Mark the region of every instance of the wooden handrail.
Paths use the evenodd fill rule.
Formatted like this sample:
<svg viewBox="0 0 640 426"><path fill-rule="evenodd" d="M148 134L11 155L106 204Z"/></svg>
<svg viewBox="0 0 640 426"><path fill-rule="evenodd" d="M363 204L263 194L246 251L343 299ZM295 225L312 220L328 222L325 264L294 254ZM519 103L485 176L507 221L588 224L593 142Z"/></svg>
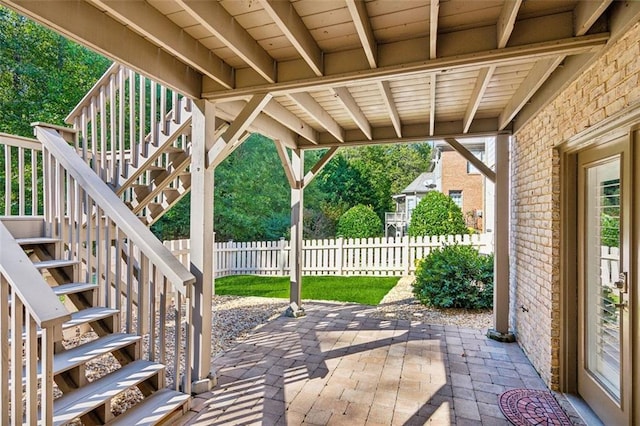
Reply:
<svg viewBox="0 0 640 426"><path fill-rule="evenodd" d="M26 255L4 224L0 220L0 247L2 247L2 256L0 260L0 270L11 286L13 294L21 300L30 314L41 328L47 328L61 324L72 317L28 257Z"/></svg>
<svg viewBox="0 0 640 426"><path fill-rule="evenodd" d="M77 105L68 115L65 119L65 123L72 125L74 124L74 119L82 113L83 108L87 107L91 104L91 100L97 97L99 94L101 87L106 86L109 82L111 76L117 74L122 66L115 61L87 93Z"/></svg>
<svg viewBox="0 0 640 426"><path fill-rule="evenodd" d="M31 149L37 151L42 151L42 144L36 139L13 135L0 132L0 145L5 145L28 149Z"/></svg>
<svg viewBox="0 0 640 426"><path fill-rule="evenodd" d="M195 282L195 278L151 232L139 219L81 158L77 154L62 138L57 132L38 124L35 128L37 138L41 141L44 146L79 184L83 189L124 233L147 257L174 286L177 291L190 298L189 286Z"/></svg>

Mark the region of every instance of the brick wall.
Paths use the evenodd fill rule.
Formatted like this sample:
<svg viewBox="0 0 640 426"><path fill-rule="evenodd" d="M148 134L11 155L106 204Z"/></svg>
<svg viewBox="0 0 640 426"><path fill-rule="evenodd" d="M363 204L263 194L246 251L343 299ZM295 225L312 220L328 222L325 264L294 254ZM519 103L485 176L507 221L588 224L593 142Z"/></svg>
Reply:
<svg viewBox="0 0 640 426"><path fill-rule="evenodd" d="M442 192L448 196L450 191L462 191L462 200L463 202L462 211L466 218L467 212L478 210L483 210L484 202L483 175L478 172L467 174L467 160L455 151L443 151L441 159L442 163ZM477 221L479 231L482 230L482 219Z"/></svg>
<svg viewBox="0 0 640 426"><path fill-rule="evenodd" d="M547 384L555 390L559 385L560 292L559 283L559 157L552 147L640 100L640 25L636 24L625 36L613 44L606 54L602 57L514 136L512 151L511 295L511 323L518 336L518 341ZM521 305L529 311L522 312Z"/></svg>

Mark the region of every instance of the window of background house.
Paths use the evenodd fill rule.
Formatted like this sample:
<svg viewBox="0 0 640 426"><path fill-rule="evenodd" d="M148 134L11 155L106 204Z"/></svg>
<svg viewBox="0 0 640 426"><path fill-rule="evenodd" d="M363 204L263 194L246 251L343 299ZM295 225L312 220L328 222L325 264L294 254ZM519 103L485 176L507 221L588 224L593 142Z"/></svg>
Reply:
<svg viewBox="0 0 640 426"><path fill-rule="evenodd" d="M473 166L471 162L467 161L467 173L470 174L479 174L480 172L477 168ZM474 156L482 161L484 161L483 156L484 158L484 152L482 151L472 151L472 152Z"/></svg>
<svg viewBox="0 0 640 426"><path fill-rule="evenodd" d="M462 197L462 191L460 190L449 190L449 195L457 206L461 209L462 209L463 198Z"/></svg>

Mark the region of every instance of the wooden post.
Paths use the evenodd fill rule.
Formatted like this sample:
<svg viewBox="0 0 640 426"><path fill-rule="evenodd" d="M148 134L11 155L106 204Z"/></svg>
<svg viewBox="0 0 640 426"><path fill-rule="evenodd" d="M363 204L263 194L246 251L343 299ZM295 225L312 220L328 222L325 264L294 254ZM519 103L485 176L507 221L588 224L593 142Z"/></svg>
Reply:
<svg viewBox="0 0 640 426"><path fill-rule="evenodd" d="M488 330L488 337L502 341L514 341L515 337L509 330L509 309L510 305L509 294L509 223L510 199L509 195L510 187L509 182L510 178L509 169L509 152L510 134L498 134L496 141L496 167L495 196L494 201L495 205L494 248L494 329Z"/></svg>
<svg viewBox="0 0 640 426"><path fill-rule="evenodd" d="M211 372L211 346L212 332L211 328L213 287L214 283L213 260L211 255L213 251L213 214L214 170L207 168L206 160L210 146L214 141L212 136L215 128L215 111L213 103L206 101L194 102L192 121L191 197L190 244L190 269L196 280L194 291L191 301L193 312L191 328L193 332L193 359L191 359L192 373L192 391L199 394L209 391L215 383L215 379Z"/></svg>
<svg viewBox="0 0 640 426"><path fill-rule="evenodd" d="M303 231L303 201L304 151L293 149L291 151L291 171L292 169L295 184L291 188L291 210L290 275L290 306L287 312L288 315L296 317L304 315L304 310L301 306L301 287L303 261L302 257Z"/></svg>

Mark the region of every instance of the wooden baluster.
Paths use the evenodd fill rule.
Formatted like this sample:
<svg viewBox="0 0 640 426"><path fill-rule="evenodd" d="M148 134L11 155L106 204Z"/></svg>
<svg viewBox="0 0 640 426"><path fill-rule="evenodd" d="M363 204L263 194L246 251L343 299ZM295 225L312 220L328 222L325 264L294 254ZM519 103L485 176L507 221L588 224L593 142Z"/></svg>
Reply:
<svg viewBox="0 0 640 426"><path fill-rule="evenodd" d="M100 171L99 175L103 181L107 182L107 172L108 168L107 161L107 141L106 134L107 136L106 98L106 87L101 87L99 92L100 136L100 162L99 169Z"/></svg>
<svg viewBox="0 0 640 426"><path fill-rule="evenodd" d="M139 76L139 94L140 92L139 100L140 98L139 105L140 110L139 113L139 135L138 137L141 144L143 144L142 154L146 157L148 156L148 141L146 137L146 80L143 76Z"/></svg>
<svg viewBox="0 0 640 426"><path fill-rule="evenodd" d="M150 86L151 93L150 94L150 108L151 106L150 115L150 133L151 137L150 141L154 146L158 146L158 133L157 104L157 84L153 81L151 81Z"/></svg>
<svg viewBox="0 0 640 426"><path fill-rule="evenodd" d="M135 110L136 106L135 77L133 70L129 70L129 136L130 142L131 162L135 168L138 166L139 145L136 141L136 134L135 121L136 114Z"/></svg>
<svg viewBox="0 0 640 426"><path fill-rule="evenodd" d="M109 139L110 147L110 174L109 178L112 185L115 187L118 181L117 178L118 174L117 159L116 157L117 153L117 142L116 111L116 76L111 74L109 85L109 105L110 127Z"/></svg>
<svg viewBox="0 0 640 426"><path fill-rule="evenodd" d="M127 177L127 172L125 158L125 107L125 70L121 67L118 73L118 103L119 101L118 110L118 140L119 162L119 176Z"/></svg>
<svg viewBox="0 0 640 426"><path fill-rule="evenodd" d="M160 88L160 130L163 134L167 134L167 113L166 109L167 95L167 88L161 85Z"/></svg>
<svg viewBox="0 0 640 426"><path fill-rule="evenodd" d="M85 107L83 107L81 119L82 146L82 158L87 164L91 164L88 159L88 146L89 142L88 127L87 116L88 118L88 109Z"/></svg>
<svg viewBox="0 0 640 426"><path fill-rule="evenodd" d="M37 216L39 212L38 211L39 204L38 199L39 192L38 187L38 159L39 153L35 150L31 150L31 186L32 190L31 195L31 202L32 206L31 215L33 216Z"/></svg>
<svg viewBox="0 0 640 426"><path fill-rule="evenodd" d="M0 424L9 425L9 413L10 409L9 386L10 366L9 345L2 345L0 352L0 395L5 396L0 399ZM9 342L9 324L10 320L8 299L9 301L9 286L8 282L2 274L0 274L0 339L4 342Z"/></svg>
<svg viewBox="0 0 640 426"><path fill-rule="evenodd" d="M52 425L54 407L53 400L53 387L54 383L53 376L54 334L53 329L44 328L41 334L41 375L42 379L41 390L41 418L44 419L43 425L48 426Z"/></svg>
<svg viewBox="0 0 640 426"><path fill-rule="evenodd" d="M137 335L143 335L148 333L150 320L148 316L150 311L149 306L149 298L148 294L149 288L148 284L149 280L149 261L146 255L140 251L139 253L140 263L139 262L140 268L138 283L138 314Z"/></svg>
<svg viewBox="0 0 640 426"><path fill-rule="evenodd" d="M180 101L178 94L176 91L172 91L172 119L175 123L179 123L181 122L181 118Z"/></svg>
<svg viewBox="0 0 640 426"><path fill-rule="evenodd" d="M9 145L5 145L4 149L5 155L5 211L5 215L7 216L11 215L12 176L11 163L12 165L11 152L11 148Z"/></svg>
<svg viewBox="0 0 640 426"><path fill-rule="evenodd" d="M179 292L175 292L176 296L175 305L175 330L174 337L175 335L174 349L175 347L174 356L174 386L175 390L180 390L180 363L182 348L182 308L182 294Z"/></svg>
<svg viewBox="0 0 640 426"><path fill-rule="evenodd" d="M102 240L103 238L103 222L102 218L103 214L103 210L96 204L95 213L95 265L95 281L98 285L99 293L99 303L106 306L107 293L109 292L108 282L102 282L102 274L104 265L103 260Z"/></svg>
<svg viewBox="0 0 640 426"><path fill-rule="evenodd" d="M121 310L122 288L122 260L123 240L123 236L121 231L116 226L115 235L114 253L115 267L115 273L114 277L115 285L115 309Z"/></svg>
<svg viewBox="0 0 640 426"><path fill-rule="evenodd" d="M22 380L23 340L22 336L23 326L23 303L14 292L12 292L11 315L11 353L10 357L12 366L11 371L11 392L10 396L11 402L11 417L12 423L17 424L21 423L23 418L22 389Z"/></svg>
<svg viewBox="0 0 640 426"><path fill-rule="evenodd" d="M25 193L25 180L26 180L24 172L25 168L25 151L23 147L18 147L18 175L19 193L18 191L19 215L24 217L25 211L25 206L26 202Z"/></svg>
<svg viewBox="0 0 640 426"><path fill-rule="evenodd" d="M38 379L37 375L38 351L36 323L28 312L25 316L26 340L25 350L26 360L25 372L26 374L26 423L30 425L37 424L37 407ZM17 382L13 382L15 388Z"/></svg>
<svg viewBox="0 0 640 426"><path fill-rule="evenodd" d="M133 299L133 291L134 269L133 270L134 262L134 250L133 243L129 240L126 246L126 266L127 270L126 295L126 333L132 333L133 327L132 321Z"/></svg>
<svg viewBox="0 0 640 426"><path fill-rule="evenodd" d="M166 325L167 303L167 278L163 276L162 279L162 284L160 287L160 304L159 308L160 312L159 317L159 340L158 344L159 350L159 363L166 364L166 358L165 354L166 348Z"/></svg>
<svg viewBox="0 0 640 426"><path fill-rule="evenodd" d="M149 303L150 312L149 315L151 323L149 331L149 361L156 361L156 344L157 332L155 320L156 318L158 307L156 298L158 274L157 268L155 264L151 264L151 270L149 286L149 294L150 298Z"/></svg>
<svg viewBox="0 0 640 426"><path fill-rule="evenodd" d="M90 116L91 134L90 138L91 144L91 164L94 171L98 173L98 151L97 143L98 145L97 124L97 110L96 99L92 99L90 107Z"/></svg>

